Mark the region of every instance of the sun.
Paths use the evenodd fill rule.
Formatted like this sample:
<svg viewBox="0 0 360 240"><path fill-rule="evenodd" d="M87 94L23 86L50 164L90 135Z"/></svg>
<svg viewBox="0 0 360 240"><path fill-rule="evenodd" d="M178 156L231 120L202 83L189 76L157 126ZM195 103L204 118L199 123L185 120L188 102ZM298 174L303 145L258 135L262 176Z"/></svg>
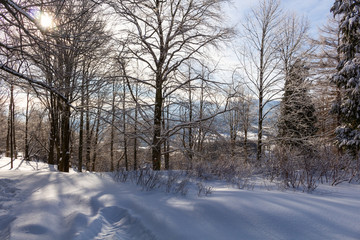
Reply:
<svg viewBox="0 0 360 240"><path fill-rule="evenodd" d="M53 21L52 17L48 14L43 12L43 13L40 14L40 24L42 28L47 29L53 26Z"/></svg>

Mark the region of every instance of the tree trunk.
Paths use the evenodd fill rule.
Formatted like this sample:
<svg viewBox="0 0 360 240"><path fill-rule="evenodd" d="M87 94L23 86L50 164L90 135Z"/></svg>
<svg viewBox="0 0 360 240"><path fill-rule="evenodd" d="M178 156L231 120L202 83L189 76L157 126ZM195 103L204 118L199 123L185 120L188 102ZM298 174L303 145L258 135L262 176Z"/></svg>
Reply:
<svg viewBox="0 0 360 240"><path fill-rule="evenodd" d="M203 118L204 108L204 100L205 102L204 95L204 81L202 81L201 84L200 95L199 112L199 119L201 119ZM201 153L203 152L203 138L204 132L201 121L200 123L198 135L198 143L197 150L200 154Z"/></svg>
<svg viewBox="0 0 360 240"><path fill-rule="evenodd" d="M85 79L83 76L82 80L81 93L81 107L80 114L79 133L79 137L78 156L78 171L81 172L82 172L83 164L83 145L84 123L84 118L85 92Z"/></svg>
<svg viewBox="0 0 360 240"><path fill-rule="evenodd" d="M262 143L263 119L263 100L262 91L259 97L259 104L258 115L259 113L258 120L258 133L257 150L257 162L259 165L261 160L262 154Z"/></svg>
<svg viewBox="0 0 360 240"><path fill-rule="evenodd" d="M156 88L155 104L154 119L154 130L153 134L152 151L152 158L153 170L160 170L161 168L161 125L162 105L163 101L162 90L161 78L157 75Z"/></svg>
<svg viewBox="0 0 360 240"><path fill-rule="evenodd" d="M244 143L243 141L244 147L243 145L244 151L244 161L247 165L248 161L248 148L247 144L248 140L248 131L247 126L244 130Z"/></svg>
<svg viewBox="0 0 360 240"><path fill-rule="evenodd" d="M127 148L127 142L126 119L126 90L125 79L124 77L123 88L123 132L124 150L124 154L125 166L127 172L129 169L128 159Z"/></svg>
<svg viewBox="0 0 360 240"><path fill-rule="evenodd" d="M111 125L110 142L110 171L113 172L114 170L114 134L115 128L114 129L115 120L115 97L116 99L115 90L115 81L113 81L112 90L112 108Z"/></svg>
<svg viewBox="0 0 360 240"><path fill-rule="evenodd" d="M231 140L230 138L231 144L230 142L231 147L230 145L231 149L231 159L233 159L235 155L236 140L236 136L233 129L231 130L232 134L231 132L230 135Z"/></svg>
<svg viewBox="0 0 360 240"><path fill-rule="evenodd" d="M133 151L134 165L134 170L137 170L138 165L137 160L138 141L137 136L137 131L138 113L138 106L136 102L135 110L134 123L134 147ZM138 85L136 82L136 87L135 92L136 96L136 100L137 102L138 95Z"/></svg>
<svg viewBox="0 0 360 240"><path fill-rule="evenodd" d="M60 141L59 116L60 110L59 106L58 99L53 93L50 93L50 104L49 108L50 128L49 150L48 157L48 163L51 164L59 164L60 158L61 158L60 149Z"/></svg>
<svg viewBox="0 0 360 240"><path fill-rule="evenodd" d="M9 114L11 115L10 119L11 117L10 124L10 153L11 163L11 167L9 168L13 169L13 159L14 161L13 157L14 152L13 137L13 126L12 109L12 90L11 92L11 96L10 100L11 108L11 112Z"/></svg>
<svg viewBox="0 0 360 240"><path fill-rule="evenodd" d="M193 111L192 94L191 83L190 78L191 80L190 70L190 66L189 68L189 97L189 120L190 124L188 130L189 139L188 140L188 156L190 161L191 167L192 169L193 161L193 144L194 146L193 139L192 125L193 117Z"/></svg>
<svg viewBox="0 0 360 240"><path fill-rule="evenodd" d="M61 160L59 166L59 170L63 172L69 172L70 158L70 139L71 135L70 124L70 107L68 104L64 103L61 122Z"/></svg>
<svg viewBox="0 0 360 240"><path fill-rule="evenodd" d="M29 115L29 92L27 92L27 101L26 106L25 123L25 137L24 142L25 140L24 158L27 161L29 161L29 148L28 135L28 131Z"/></svg>
<svg viewBox="0 0 360 240"><path fill-rule="evenodd" d="M56 96L54 96L54 111L54 129L55 129L54 133L55 145L56 153L55 164L59 164L61 156L61 132L60 119L61 119L60 112L61 114L60 105L61 104L60 102L61 100Z"/></svg>
<svg viewBox="0 0 360 240"><path fill-rule="evenodd" d="M14 115L14 103L13 90L13 86L11 83L10 90L10 99L9 110L10 120L8 128L10 128L10 137L9 135L10 141L10 151L11 165L11 169L13 169L14 154L15 146L15 140Z"/></svg>
<svg viewBox="0 0 360 240"><path fill-rule="evenodd" d="M100 100L99 100L98 104L97 117L96 125L95 136L93 147L94 155L93 153L92 167L92 171L95 171L96 169L97 151L98 138L99 138L100 123L101 111ZM98 98L100 99L100 97Z"/></svg>
<svg viewBox="0 0 360 240"><path fill-rule="evenodd" d="M90 163L91 159L90 157L91 151L91 147L92 131L90 131L90 118L89 99L89 85L87 80L86 87L86 106L85 123L86 141L86 154L85 159L86 163L86 170L90 170Z"/></svg>
<svg viewBox="0 0 360 240"><path fill-rule="evenodd" d="M85 155L86 163L86 169L89 170L90 170L90 163L91 159L90 157L91 151L91 147L92 131L90 131L90 119L89 110L87 107L86 118L85 116L86 120L85 128L86 134L86 157Z"/></svg>
<svg viewBox="0 0 360 240"><path fill-rule="evenodd" d="M54 123L54 118L52 117L50 117L50 134L49 145L48 160L48 164L54 165L55 163L55 141L56 135ZM52 115L53 115L53 113L49 114ZM52 111L54 110L49 110Z"/></svg>
<svg viewBox="0 0 360 240"><path fill-rule="evenodd" d="M11 139L11 131L12 127L11 122L11 101L10 99L9 106L8 116L7 127L8 127L7 130L6 148L6 155L4 156L9 157L10 157Z"/></svg>
<svg viewBox="0 0 360 240"><path fill-rule="evenodd" d="M262 145L263 125L263 107L264 81L264 69L265 71L264 62L264 54L265 48L264 46L265 42L266 34L265 30L263 30L262 35L260 52L259 81L259 93L258 114L258 131L257 152L257 157L256 155L257 160L257 164L262 164L260 163L262 156Z"/></svg>
<svg viewBox="0 0 360 240"><path fill-rule="evenodd" d="M14 158L17 159L17 153L16 138L15 127L16 129L15 122L15 105L14 98L12 95L12 129L13 133L12 134L13 148Z"/></svg>
<svg viewBox="0 0 360 240"><path fill-rule="evenodd" d="M78 171L81 172L82 172L83 160L83 140L84 124L83 107L84 105L82 103L82 108L80 114L79 138L78 155ZM83 103L83 98L82 101Z"/></svg>
<svg viewBox="0 0 360 240"><path fill-rule="evenodd" d="M165 154L164 155L165 165L165 169L168 170L170 169L170 145L169 136L170 135L166 134L166 139L164 143L164 150ZM164 128L167 133L169 130L169 105L167 105L166 110L166 123L164 120Z"/></svg>

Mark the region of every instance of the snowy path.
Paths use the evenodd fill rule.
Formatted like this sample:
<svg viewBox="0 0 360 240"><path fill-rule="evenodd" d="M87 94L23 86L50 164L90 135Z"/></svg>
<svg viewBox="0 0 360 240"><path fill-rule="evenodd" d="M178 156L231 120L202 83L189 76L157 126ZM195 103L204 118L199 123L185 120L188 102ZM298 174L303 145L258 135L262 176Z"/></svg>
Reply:
<svg viewBox="0 0 360 240"><path fill-rule="evenodd" d="M360 186L345 184L339 187L320 186L314 194L294 192L269 191L262 189L251 191L244 191L228 188L224 185L218 185L211 196L200 198L190 193L186 197L154 191L144 192L134 185L115 183L110 179L87 173L73 173L67 174L50 171L42 166L37 167L43 171L25 170L6 170L0 158L0 239L31 240L112 239L161 240L238 239L273 239L342 240L360 240Z"/></svg>
<svg viewBox="0 0 360 240"><path fill-rule="evenodd" d="M8 191L12 190L12 194L4 194L8 199L11 197L9 209L1 222L1 226L11 223L10 228L2 229L1 239L5 239L11 232L11 239L43 240L73 239L154 239L151 233L144 227L139 219L135 218L125 209L109 203L109 196L107 192L111 192L109 188L101 184L102 181L107 182L96 176L82 176L76 173L71 175L54 172L42 172L28 173L18 172L18 176L11 172L2 172L1 177L6 180L1 180L8 185L3 187ZM19 189L9 186L9 184L16 185ZM16 180L19 184L13 184Z"/></svg>

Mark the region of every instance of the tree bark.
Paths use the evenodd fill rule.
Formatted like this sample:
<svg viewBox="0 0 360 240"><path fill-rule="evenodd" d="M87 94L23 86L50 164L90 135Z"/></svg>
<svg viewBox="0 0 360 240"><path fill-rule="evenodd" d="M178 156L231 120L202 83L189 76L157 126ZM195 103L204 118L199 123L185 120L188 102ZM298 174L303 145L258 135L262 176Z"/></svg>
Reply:
<svg viewBox="0 0 360 240"><path fill-rule="evenodd" d="M11 101L10 99L9 106L8 116L7 127L7 131L6 148L6 157L10 157L11 139Z"/></svg>
<svg viewBox="0 0 360 240"><path fill-rule="evenodd" d="M79 133L79 137L78 156L78 171L81 172L82 172L83 164L83 147L84 143L83 139L84 131L84 118L85 92L85 78L84 75L82 79L81 92L81 105L80 114ZM85 68L84 65L83 68Z"/></svg>
<svg viewBox="0 0 360 240"><path fill-rule="evenodd" d="M82 97L82 108L80 111L80 117L79 134L79 138L78 155L78 171L81 172L82 172L83 160L83 141L84 123L84 118L83 109L84 105L83 96Z"/></svg>
<svg viewBox="0 0 360 240"><path fill-rule="evenodd" d="M91 152L91 148L92 132L90 129L90 116L89 97L90 99L89 92L89 83L90 82L86 81L86 98L85 100L86 104L85 123L86 142L86 154L85 159L86 163L86 170L90 171L90 165L91 157L90 159Z"/></svg>
<svg viewBox="0 0 360 240"><path fill-rule="evenodd" d="M160 76L157 76L156 85L155 107L154 114L154 130L153 134L152 151L152 156L153 170L160 170L161 168L161 124L162 106L163 102L162 89L162 81Z"/></svg>
<svg viewBox="0 0 360 240"><path fill-rule="evenodd" d="M169 170L170 168L170 145L169 136L167 133L165 137L167 139L164 142L164 152L165 170ZM166 121L164 121L164 128L166 132L168 132L170 127L169 124L169 105L167 105L166 110Z"/></svg>
<svg viewBox="0 0 360 240"><path fill-rule="evenodd" d="M110 142L110 171L113 172L114 170L114 138L115 130L114 126L115 122L115 97L116 99L115 90L115 81L113 81L112 88L112 109L111 114L112 112L111 121L111 125Z"/></svg>
<svg viewBox="0 0 360 240"><path fill-rule="evenodd" d="M138 146L137 130L138 118L138 106L137 101L135 107L134 125L134 137L133 156L134 164L133 169L136 170L137 170L138 165L137 161L138 162L137 156ZM137 82L135 88L135 92L136 102L138 99L138 84Z"/></svg>
<svg viewBox="0 0 360 240"><path fill-rule="evenodd" d="M24 158L27 161L29 161L29 148L28 133L29 117L29 92L27 92L27 101L26 105L25 122L25 137L24 142L25 140Z"/></svg>
<svg viewBox="0 0 360 240"><path fill-rule="evenodd" d="M127 128L126 121L126 86L125 79L124 77L123 88L123 124L123 134L124 148L124 152L125 168L127 172L129 170L128 157L127 137L127 131L126 126Z"/></svg>
<svg viewBox="0 0 360 240"><path fill-rule="evenodd" d="M70 107L68 104L64 104L63 109L61 123L61 160L59 166L59 170L63 172L69 172L70 156L70 139L71 135L70 124L70 116L71 112L70 111Z"/></svg>
<svg viewBox="0 0 360 240"><path fill-rule="evenodd" d="M100 101L100 97L99 95L98 105L96 127L95 133L95 137L93 147L94 155L93 153L92 167L92 171L94 171L96 170L97 152L98 142L99 136L100 124L101 110Z"/></svg>
<svg viewBox="0 0 360 240"><path fill-rule="evenodd" d="M10 129L9 133L10 145L10 151L11 165L11 169L13 169L13 163L15 154L16 149L15 140L15 135L14 116L14 103L13 90L13 86L11 83L10 90L10 96L9 113L10 119L8 128Z"/></svg>

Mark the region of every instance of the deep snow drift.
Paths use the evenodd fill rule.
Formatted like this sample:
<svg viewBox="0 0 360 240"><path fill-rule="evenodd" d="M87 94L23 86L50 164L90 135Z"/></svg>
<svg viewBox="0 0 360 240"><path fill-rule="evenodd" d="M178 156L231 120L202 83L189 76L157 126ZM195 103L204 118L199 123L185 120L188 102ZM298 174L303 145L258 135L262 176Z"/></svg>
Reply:
<svg viewBox="0 0 360 240"><path fill-rule="evenodd" d="M198 197L193 191L184 196L156 191L146 192L131 183L117 183L106 175L87 173L60 173L55 171L54 167L39 163L16 161L14 170L10 170L9 158L0 158L0 239L32 240L83 239L137 239L141 240L162 239L166 240L207 239L312 239L316 240L327 239L360 239L360 185L345 184L335 187L320 185L313 194L288 191L284 192L276 190L268 191L264 188L257 187L252 191L235 189L227 186L226 183L213 182L213 193L207 197Z"/></svg>

